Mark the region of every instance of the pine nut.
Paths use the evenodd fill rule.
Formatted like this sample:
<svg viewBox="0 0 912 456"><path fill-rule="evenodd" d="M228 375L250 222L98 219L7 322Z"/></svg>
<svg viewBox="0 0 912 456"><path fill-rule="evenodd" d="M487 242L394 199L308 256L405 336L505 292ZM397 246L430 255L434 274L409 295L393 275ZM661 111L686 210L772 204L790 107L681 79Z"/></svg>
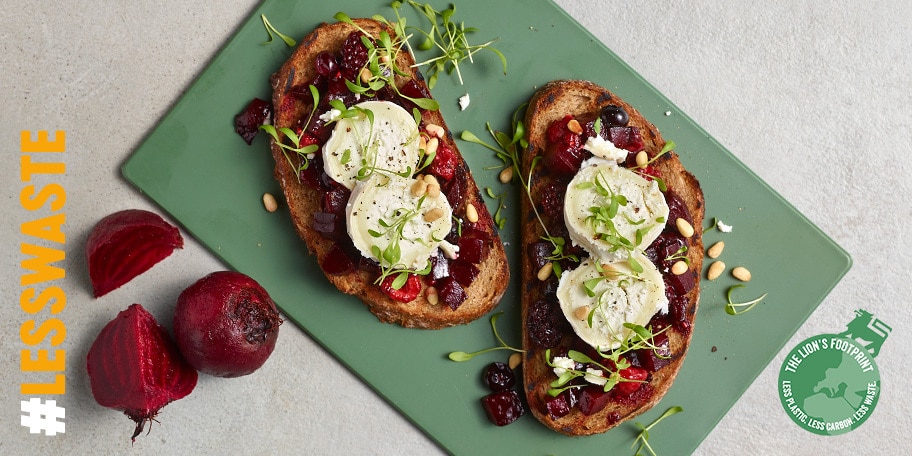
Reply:
<svg viewBox="0 0 912 456"><path fill-rule="evenodd" d="M424 176L424 180L427 184L427 195L431 198L435 198L439 197L441 193L441 189L439 184L436 178L432 175L429 174Z"/></svg>
<svg viewBox="0 0 912 456"><path fill-rule="evenodd" d="M272 194L267 192L263 194L262 200L265 208L269 213L274 212L278 209L278 204L275 198Z"/></svg>
<svg viewBox="0 0 912 456"><path fill-rule="evenodd" d="M673 264L671 268L671 272L675 275L680 275L684 273L689 269L687 263L682 260L678 260Z"/></svg>
<svg viewBox="0 0 912 456"><path fill-rule="evenodd" d="M746 282L750 281L752 277L750 271L744 267L739 266L732 269L732 275L737 279Z"/></svg>
<svg viewBox="0 0 912 456"><path fill-rule="evenodd" d="M430 305L435 305L439 303L439 297L438 292L435 287L429 286L426 290L426 299Z"/></svg>
<svg viewBox="0 0 912 456"><path fill-rule="evenodd" d="M372 77L373 79L373 73L366 67L361 69L361 71L359 75L362 82L367 83L371 82L370 81Z"/></svg>
<svg viewBox="0 0 912 456"><path fill-rule="evenodd" d="M388 64L390 61L391 60L389 54L382 52L379 57L380 62L385 63L383 64Z"/></svg>
<svg viewBox="0 0 912 456"><path fill-rule="evenodd" d="M513 178L514 171L512 166L508 166L502 170L499 174L499 181L505 184L511 182Z"/></svg>
<svg viewBox="0 0 912 456"><path fill-rule="evenodd" d="M573 315L579 320L585 320L589 317L588 316L590 310L588 306L584 305L575 309Z"/></svg>
<svg viewBox="0 0 912 456"><path fill-rule="evenodd" d="M582 127L579 122L575 119L570 119L566 125L568 129L569 130L575 134L581 134L583 131Z"/></svg>
<svg viewBox="0 0 912 456"><path fill-rule="evenodd" d="M551 262L549 262L542 266L537 273L538 280L543 281L547 280L550 276L553 271L553 266Z"/></svg>
<svg viewBox="0 0 912 456"><path fill-rule="evenodd" d="M514 353L509 356L508 364L511 369L515 369L516 368L521 364L522 360L522 356L518 353Z"/></svg>
<svg viewBox="0 0 912 456"><path fill-rule="evenodd" d="M711 281L719 277L725 269L725 263L721 261L715 261L709 266L707 273L707 279Z"/></svg>
<svg viewBox="0 0 912 456"><path fill-rule="evenodd" d="M420 135L419 138L419 149L422 150L427 150L427 143L428 137L424 135Z"/></svg>
<svg viewBox="0 0 912 456"><path fill-rule="evenodd" d="M429 134L438 138L443 138L445 133L444 128L440 126L435 124L428 124L425 129Z"/></svg>
<svg viewBox="0 0 912 456"><path fill-rule="evenodd" d="M416 179L410 188L410 192L412 196L416 197L420 197L427 193L428 187L427 182L422 179Z"/></svg>
<svg viewBox="0 0 912 456"><path fill-rule="evenodd" d="M444 210L438 207L434 207L424 214L424 220L428 222L433 222L441 218L444 214Z"/></svg>
<svg viewBox="0 0 912 456"><path fill-rule="evenodd" d="M707 256L711 258L718 258L722 253L725 245L723 241L718 241L710 247L707 251Z"/></svg>
<svg viewBox="0 0 912 456"><path fill-rule="evenodd" d="M469 222L474 223L478 222L479 218L478 212L473 204L469 203L466 206L466 217Z"/></svg>
<svg viewBox="0 0 912 456"><path fill-rule="evenodd" d="M645 167L648 162L648 155L645 151L641 151L636 154L635 159L636 165L640 167Z"/></svg>
<svg viewBox="0 0 912 456"><path fill-rule="evenodd" d="M682 218L678 218L675 223L678 230L680 234L686 238L691 238L694 234L694 229L692 225L686 220Z"/></svg>
<svg viewBox="0 0 912 456"><path fill-rule="evenodd" d="M439 139L436 137L432 137L427 141L427 145L425 151L425 155L430 155L436 153L439 145Z"/></svg>

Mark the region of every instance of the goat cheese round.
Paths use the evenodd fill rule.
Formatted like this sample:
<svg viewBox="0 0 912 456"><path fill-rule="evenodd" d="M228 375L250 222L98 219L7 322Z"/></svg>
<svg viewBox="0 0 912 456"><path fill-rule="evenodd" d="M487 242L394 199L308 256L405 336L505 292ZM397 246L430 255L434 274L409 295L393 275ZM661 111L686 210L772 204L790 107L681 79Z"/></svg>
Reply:
<svg viewBox="0 0 912 456"><path fill-rule="evenodd" d="M375 172L364 181L358 181L346 206L346 218L348 233L356 247L364 256L378 261L382 267L391 267L422 270L427 266L431 253L435 251L449 232L452 224L452 208L443 193L433 197L427 194L416 196L410 191L416 179Z"/></svg>
<svg viewBox="0 0 912 456"><path fill-rule="evenodd" d="M400 106L389 101L366 101L353 106L362 111L357 116L338 119L332 133L322 150L325 171L332 179L350 189L354 189L361 168L369 171L378 170L387 173L413 173L420 159L418 126L413 116Z"/></svg>
<svg viewBox="0 0 912 456"><path fill-rule="evenodd" d="M664 196L655 181L649 181L632 171L603 160L590 162L578 171L567 187L564 203L564 219L571 240L585 249L592 255L604 262L613 262L627 259L632 251L640 251L649 245L660 235L669 212Z"/></svg>
<svg viewBox="0 0 912 456"><path fill-rule="evenodd" d="M563 273L559 282L557 294L564 315L576 334L589 345L603 351L616 349L630 337L631 330L623 326L625 322L645 327L657 311L667 312L668 305L663 278L656 266L642 253L635 252L630 255L643 267L643 272L634 272L628 261L612 263L598 263L594 258L587 258L576 268Z"/></svg>

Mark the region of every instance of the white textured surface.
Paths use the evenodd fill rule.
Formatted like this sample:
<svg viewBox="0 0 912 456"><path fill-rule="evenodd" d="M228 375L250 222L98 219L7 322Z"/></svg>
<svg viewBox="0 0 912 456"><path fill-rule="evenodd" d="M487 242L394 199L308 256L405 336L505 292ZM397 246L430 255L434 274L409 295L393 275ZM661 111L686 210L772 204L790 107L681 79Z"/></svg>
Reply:
<svg viewBox="0 0 912 456"><path fill-rule="evenodd" d="M0 146L10 161L2 170L3 213L0 342L0 454L284 454L299 450L306 454L435 454L441 450L300 331L285 327L274 355L258 375L228 381L201 376L200 386L180 407L166 408L154 430L132 449L124 435L131 425L124 417L94 404L84 375L79 374L88 346L109 315L131 302L141 302L165 322L178 292L200 276L223 267L191 238L181 255L184 271L156 267L104 301L91 301L80 248L93 222L116 209L152 206L119 176L118 168L256 5L246 0L108 2L112 3L26 1L0 10ZM912 135L912 3L896 0L861 3L842 0L827 2L657 2L615 1L596 6L580 0L557 0L560 5L847 250L855 260L853 268L787 345L788 349L806 337L842 329L859 306L867 309L895 328L877 359L884 388L875 412L860 429L839 437L819 437L800 429L787 418L777 399L776 378L781 352L702 445L696 454L899 454L908 452L907 431L912 425L907 387L912 371L903 354L912 343L907 323L912 321L910 274L910 169L907 146ZM67 130L66 176L56 180L66 187L68 380L66 434L53 438L29 435L18 423L18 383L30 378L19 372L19 259L19 224L30 217L19 205L19 130Z"/></svg>

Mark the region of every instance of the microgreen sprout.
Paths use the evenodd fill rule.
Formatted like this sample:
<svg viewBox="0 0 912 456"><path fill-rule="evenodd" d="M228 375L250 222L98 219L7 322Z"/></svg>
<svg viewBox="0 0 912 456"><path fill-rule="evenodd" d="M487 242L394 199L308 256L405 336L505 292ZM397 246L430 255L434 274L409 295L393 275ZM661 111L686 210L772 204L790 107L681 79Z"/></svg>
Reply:
<svg viewBox="0 0 912 456"><path fill-rule="evenodd" d="M504 201L506 195L506 191L499 194L495 194L491 188L487 187L485 190L488 196L493 199L497 200L498 207L493 216L494 221L498 228L502 230L505 226L506 220L501 214L502 210L506 208Z"/></svg>
<svg viewBox="0 0 912 456"><path fill-rule="evenodd" d="M463 351L456 351L449 353L448 358L453 361L460 362L468 361L478 355L498 350L508 350L523 354L525 351L521 349L515 348L509 345L499 336L496 325L497 319L504 313L501 311L491 316L490 321L493 333L500 346L498 346L470 353L467 353Z"/></svg>
<svg viewBox="0 0 912 456"><path fill-rule="evenodd" d="M645 456L645 454L641 451L645 449L653 456L658 456L648 442L649 436L649 431L657 424L666 418L678 413L685 411L681 406L673 406L666 410L662 415L647 426L645 426L639 422L635 422L634 425L638 427L640 431L631 447L632 448L639 445L636 449L636 456Z"/></svg>
<svg viewBox="0 0 912 456"><path fill-rule="evenodd" d="M666 263L671 261L680 260L684 261L688 265L690 265L690 261L687 255L688 248L687 245L684 245L678 249L675 253L665 258Z"/></svg>
<svg viewBox="0 0 912 456"><path fill-rule="evenodd" d="M633 350L647 349L652 350L657 357L664 358L668 357L663 354L664 348L656 345L653 341L654 337L668 329L667 327L657 332L653 332L651 328L631 323L624 323L624 327L631 330L630 336L616 349L607 353L597 349L598 354L611 362L604 364L597 362L583 353L573 350L568 351L567 357L579 363L598 366L602 372L602 377L607 381L604 385L604 391L609 391L620 382L641 382L643 381L624 378L619 372L629 367L631 363L622 355ZM549 395L556 396L569 389L582 386L578 384L570 384L571 380L581 377L592 376L592 372L572 369L566 369L550 384ZM546 363L553 368L556 367L552 361L550 349L544 352Z"/></svg>
<svg viewBox="0 0 912 456"><path fill-rule="evenodd" d="M522 104L514 111L511 122L512 134L494 130L488 122L485 127L496 143L496 146L489 144L470 131L463 131L460 136L462 140L480 145L493 151L498 159L502 161L504 167L512 167L513 171L531 204L530 205L544 233L542 239L552 244L553 249L551 255L547 258L553 264L555 276L559 278L562 272L558 262L565 259L576 262L580 262L576 255L565 253L566 240L560 236L552 236L538 211L536 202L532 198L531 192L532 178L534 170L540 161L541 157L535 157L531 164L528 174L524 176L521 169L522 162L520 156L521 150L529 146L525 138L525 128L521 118L527 104Z"/></svg>
<svg viewBox="0 0 912 456"><path fill-rule="evenodd" d="M662 178L648 174L644 172L645 168L667 153L675 149L676 145L674 142L669 140L665 144L659 153L654 157L653 157L643 164L635 166L632 169L643 177L655 180L660 189L663 193L667 191L667 186Z"/></svg>
<svg viewBox="0 0 912 456"><path fill-rule="evenodd" d="M294 47L297 43L294 39L280 32L270 23L265 14L261 14L261 18L264 25L269 36L269 40L261 44L270 44L273 40L273 34L274 34L281 38L285 42L288 47Z"/></svg>
<svg viewBox="0 0 912 456"><path fill-rule="evenodd" d="M455 13L455 6L439 11L435 10L430 4L408 0L407 3L420 13L424 15L430 24L430 31L425 31L416 27L401 27L416 31L424 36L424 40L417 48L421 50L430 50L435 48L440 52L437 56L416 64L416 66L429 66L428 77L428 87L433 88L441 72L456 73L460 84L464 84L459 65L466 60L474 64L473 56L483 50L488 50L500 57L505 75L507 71L507 62L505 56L491 44L497 39L477 45L469 44L467 35L476 32L476 28L467 27L461 22L457 23L451 19ZM399 10L403 2L394 0L391 5L394 9L399 23L404 25L404 18L400 17Z"/></svg>
<svg viewBox="0 0 912 456"><path fill-rule="evenodd" d="M368 51L368 60L365 68L370 73L369 77L359 76L354 82L346 80L346 86L352 93L370 96L385 87L390 87L401 97L412 102L421 109L433 111L439 110L439 102L430 98L414 98L401 93L395 81L396 76L406 76L407 74L397 66L398 54L408 42L408 36L403 35L404 29L398 26L394 26L397 35L395 41L386 30L380 31L376 39L367 38L372 35L356 24L349 16L342 12L334 14L335 19L353 26L366 35L362 37L362 43ZM389 25L388 21L378 16L377 19Z"/></svg>
<svg viewBox="0 0 912 456"><path fill-rule="evenodd" d="M285 127L281 127L277 129L274 126L266 124L259 127L273 138L275 144L279 146L290 166L295 169L298 177L300 180L300 172L309 167L309 155L315 153L320 147L316 144L311 144L302 147L299 135L289 128ZM295 164L288 152L296 154L300 159L300 164ZM291 145L285 143L282 136L289 139L292 143Z"/></svg>
<svg viewBox="0 0 912 456"><path fill-rule="evenodd" d="M726 313L730 315L739 315L748 312L767 296L769 293L765 293L757 298L743 303L734 303L732 300L732 294L735 289L746 287L744 285L740 284L729 287L726 294L727 302L725 309Z"/></svg>

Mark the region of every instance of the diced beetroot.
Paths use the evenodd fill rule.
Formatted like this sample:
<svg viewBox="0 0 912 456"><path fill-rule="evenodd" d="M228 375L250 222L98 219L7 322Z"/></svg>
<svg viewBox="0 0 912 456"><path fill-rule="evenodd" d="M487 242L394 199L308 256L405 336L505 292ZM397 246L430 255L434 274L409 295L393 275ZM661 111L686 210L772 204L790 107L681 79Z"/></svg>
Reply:
<svg viewBox="0 0 912 456"><path fill-rule="evenodd" d="M675 296L669 300L669 317L674 327L684 334L689 333L690 325L687 315L687 308L688 301L686 296Z"/></svg>
<svg viewBox="0 0 912 456"><path fill-rule="evenodd" d="M554 121L548 128L546 132L547 142L543 156L542 164L548 172L556 176L569 175L576 173L587 154L582 148L582 139L580 134L572 132L567 126L568 122L574 118L568 115L561 119Z"/></svg>
<svg viewBox="0 0 912 456"><path fill-rule="evenodd" d="M430 94L425 90L424 86L420 85L416 79L410 79L399 89L402 94L408 97L416 99L425 98L430 98Z"/></svg>
<svg viewBox="0 0 912 456"><path fill-rule="evenodd" d="M405 303L410 302L417 297L421 290L421 283L419 277L414 274L409 274L407 279L404 285L398 289L393 288L393 283L398 275L391 275L386 277L381 283L380 287L388 296L394 300Z"/></svg>
<svg viewBox="0 0 912 456"><path fill-rule="evenodd" d="M612 394L619 396L626 396L631 394L640 389L642 385L644 385L649 373L643 368L632 366L619 371L620 376L630 381L621 381L611 389Z"/></svg>
<svg viewBox="0 0 912 456"><path fill-rule="evenodd" d="M690 215L687 207L683 200L673 191L669 189L665 194L666 202L669 208L669 214L666 223L666 230L676 230L676 221L678 218L682 218L692 223L692 219Z"/></svg>
<svg viewBox="0 0 912 456"><path fill-rule="evenodd" d="M673 274L664 274L663 277L667 286L671 288L674 293L678 296L682 296L689 292L695 285L696 279L696 272L692 270L688 270L682 274L677 275Z"/></svg>
<svg viewBox="0 0 912 456"><path fill-rule="evenodd" d="M507 390L489 394L482 399L482 404L485 411L491 422L498 426L505 426L515 421L525 413L525 409L516 390Z"/></svg>
<svg viewBox="0 0 912 456"><path fill-rule="evenodd" d="M597 136L600 136L604 139L608 140L608 130L609 126L603 120L600 124L600 128L598 132L595 131L595 121L600 117L596 115L588 115L579 119L579 121L583 128L583 134L582 138L584 142L589 138Z"/></svg>
<svg viewBox="0 0 912 456"><path fill-rule="evenodd" d="M467 295L463 287L452 277L447 277L437 283L438 295L440 302L446 305L455 311L467 299Z"/></svg>
<svg viewBox="0 0 912 456"><path fill-rule="evenodd" d="M325 273L333 275L345 275L355 270L355 264L351 257L337 244L334 242L326 256L323 259L320 264L321 268Z"/></svg>
<svg viewBox="0 0 912 456"><path fill-rule="evenodd" d="M609 139L616 147L627 150L631 152L639 152L645 148L639 129L636 127L611 127L609 130Z"/></svg>
<svg viewBox="0 0 912 456"><path fill-rule="evenodd" d="M599 385L590 385L583 388L580 394L578 406L581 412L588 416L596 413L605 408L611 397L610 393L605 392L603 387Z"/></svg>
<svg viewBox="0 0 912 456"><path fill-rule="evenodd" d="M571 388L554 397L549 398L545 403L546 411L552 420L565 416L577 405L580 393L580 388Z"/></svg>
<svg viewBox="0 0 912 456"><path fill-rule="evenodd" d="M653 336L653 343L659 349L641 349L636 351L636 358L640 366L650 372L654 372L671 362L671 351L669 347L669 340L667 334L664 333Z"/></svg>
<svg viewBox="0 0 912 456"><path fill-rule="evenodd" d="M453 178L448 181L441 182L441 187L446 196L449 203L454 210L461 208L466 195L467 190L468 168L463 164L459 164L456 168Z"/></svg>
<svg viewBox="0 0 912 456"><path fill-rule="evenodd" d="M666 230L649 246L645 250L646 257L662 271L668 271L672 265L676 260L668 261L664 261L668 258L675 255L680 249L686 245L686 240L675 229L674 231Z"/></svg>
<svg viewBox="0 0 912 456"><path fill-rule="evenodd" d="M546 136L547 142L552 143L561 142L565 134L570 131L566 127L569 121L573 119L573 116L568 114L562 118L551 123L546 131Z"/></svg>
<svg viewBox="0 0 912 456"><path fill-rule="evenodd" d="M339 184L334 183L334 185L329 190L324 193L322 204L323 211L332 213L344 217L345 208L351 193L347 188Z"/></svg>
<svg viewBox="0 0 912 456"><path fill-rule="evenodd" d="M458 258L450 264L449 267L450 273L455 280L464 288L468 288L478 275L479 269L473 264Z"/></svg>
<svg viewBox="0 0 912 456"><path fill-rule="evenodd" d="M470 228L464 228L458 242L459 250L459 260L474 264L478 264L487 256L491 240L489 234L483 231Z"/></svg>
<svg viewBox="0 0 912 456"><path fill-rule="evenodd" d="M247 144L251 144L258 131L260 126L267 122L271 117L273 112L271 103L255 97L247 106L244 110L235 117L235 130L244 140Z"/></svg>
<svg viewBox="0 0 912 456"><path fill-rule="evenodd" d="M318 211L313 213L313 227L322 237L329 239L335 239L338 229L337 229L340 222L335 214L321 211ZM344 219L340 223L344 225Z"/></svg>

